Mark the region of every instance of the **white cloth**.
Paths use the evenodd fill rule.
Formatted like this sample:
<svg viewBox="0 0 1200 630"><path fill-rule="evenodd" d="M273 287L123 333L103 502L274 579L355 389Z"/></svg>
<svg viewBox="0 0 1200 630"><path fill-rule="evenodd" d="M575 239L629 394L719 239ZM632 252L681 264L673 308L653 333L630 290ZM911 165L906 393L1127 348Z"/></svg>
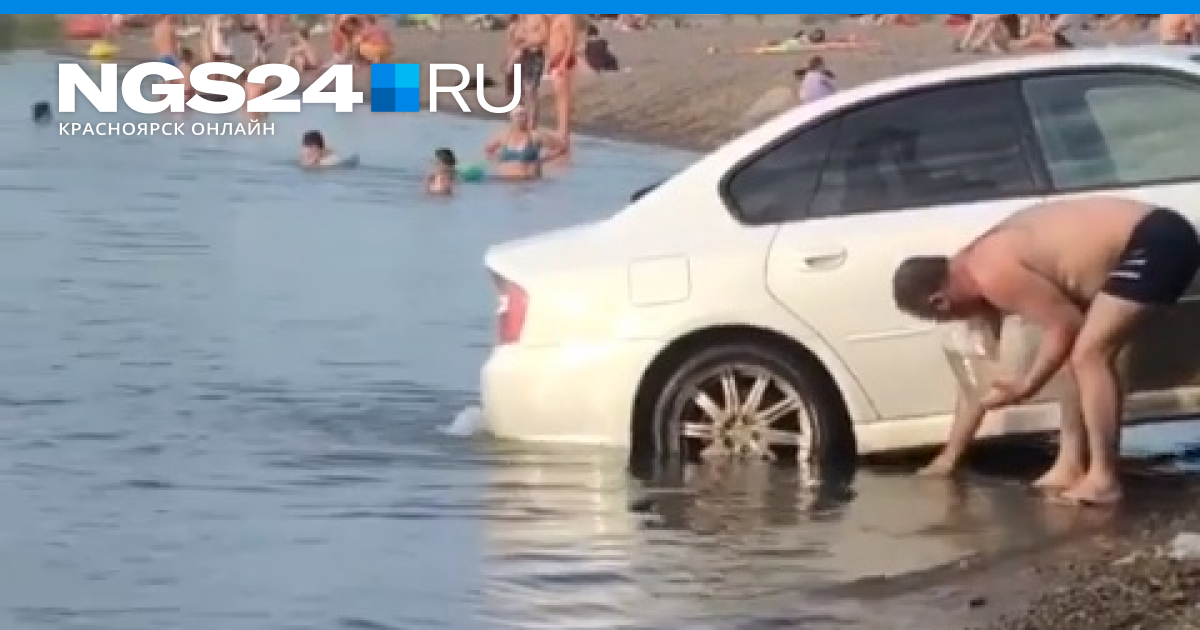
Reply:
<svg viewBox="0 0 1200 630"><path fill-rule="evenodd" d="M806 72L801 81L799 89L799 96L801 101L806 103L821 99L836 93L836 87L832 78L825 71L815 71L811 70Z"/></svg>

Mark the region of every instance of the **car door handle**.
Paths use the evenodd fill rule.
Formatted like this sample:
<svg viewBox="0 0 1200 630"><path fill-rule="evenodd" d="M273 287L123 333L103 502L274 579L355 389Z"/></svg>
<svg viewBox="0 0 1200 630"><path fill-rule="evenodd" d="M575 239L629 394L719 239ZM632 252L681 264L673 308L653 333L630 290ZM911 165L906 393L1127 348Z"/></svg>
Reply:
<svg viewBox="0 0 1200 630"><path fill-rule="evenodd" d="M796 252L796 259L800 268L806 270L815 271L834 269L843 265L847 258L847 251L843 248L832 248L828 249Z"/></svg>

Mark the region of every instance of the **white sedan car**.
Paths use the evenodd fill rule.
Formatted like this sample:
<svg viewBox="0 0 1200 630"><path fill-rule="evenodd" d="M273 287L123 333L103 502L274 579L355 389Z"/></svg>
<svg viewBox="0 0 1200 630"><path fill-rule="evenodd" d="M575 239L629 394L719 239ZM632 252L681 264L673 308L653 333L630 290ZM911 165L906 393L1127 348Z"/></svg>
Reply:
<svg viewBox="0 0 1200 630"><path fill-rule="evenodd" d="M603 221L496 246L485 257L499 290L498 342L482 371L482 397L487 425L501 438L626 446L636 455L675 457L714 449L742 455L799 457L802 461L833 464L866 453L940 444L952 420L958 388L935 329L896 310L890 280L899 261L912 254L952 254L1007 215L1042 200L1100 193L1122 195L1182 211L1200 222L1200 47L1153 47L1084 50L990 61L876 82L794 109L712 153ZM1181 306L1152 323L1123 359L1130 421L1166 420L1200 413L1200 290L1199 286ZM991 416L982 431L992 436L1056 429L1059 408L1044 398Z"/></svg>

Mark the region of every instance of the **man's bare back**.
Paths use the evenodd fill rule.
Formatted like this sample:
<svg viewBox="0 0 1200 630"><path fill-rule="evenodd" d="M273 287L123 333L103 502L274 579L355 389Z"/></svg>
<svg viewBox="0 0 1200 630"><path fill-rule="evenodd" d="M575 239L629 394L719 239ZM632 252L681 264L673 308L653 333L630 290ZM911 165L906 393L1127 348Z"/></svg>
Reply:
<svg viewBox="0 0 1200 630"><path fill-rule="evenodd" d="M1185 295L1200 266L1200 238L1189 218L1172 210L1123 199L1095 197L1042 204L1017 213L975 241L952 260L936 256L912 257L899 265L892 287L897 307L917 317L938 322L1015 315L1042 329L1038 353L1022 377L994 380L989 393L976 406L956 415L951 439L932 467L937 471L952 469L982 420L984 412L1028 401L1061 370L1074 383L1082 419L1064 412L1058 458L1036 485L1063 490L1058 499L1085 505L1116 503L1123 495L1117 471L1122 396L1113 361L1148 312L1175 304Z"/></svg>
<svg viewBox="0 0 1200 630"><path fill-rule="evenodd" d="M1015 214L975 241L954 260L955 264L964 265L974 277L989 277L994 282L1007 282L1002 273L1014 260L1051 283L1076 304L1087 304L1102 290L1127 245L1133 230L1153 208L1141 203L1116 197L1098 197L1093 199L1053 202L1034 206Z"/></svg>

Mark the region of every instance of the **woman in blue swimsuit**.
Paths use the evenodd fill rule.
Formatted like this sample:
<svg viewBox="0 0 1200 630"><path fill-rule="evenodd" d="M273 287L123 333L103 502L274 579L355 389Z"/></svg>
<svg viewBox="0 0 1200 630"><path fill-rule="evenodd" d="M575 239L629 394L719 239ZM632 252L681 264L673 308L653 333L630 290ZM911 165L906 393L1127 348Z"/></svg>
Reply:
<svg viewBox="0 0 1200 630"><path fill-rule="evenodd" d="M553 137L539 132L532 127L529 112L523 106L519 106L510 114L511 122L507 128L491 139L485 148L485 154L493 164L490 174L500 179L519 181L535 180L541 177L543 164L564 154L564 147Z"/></svg>

